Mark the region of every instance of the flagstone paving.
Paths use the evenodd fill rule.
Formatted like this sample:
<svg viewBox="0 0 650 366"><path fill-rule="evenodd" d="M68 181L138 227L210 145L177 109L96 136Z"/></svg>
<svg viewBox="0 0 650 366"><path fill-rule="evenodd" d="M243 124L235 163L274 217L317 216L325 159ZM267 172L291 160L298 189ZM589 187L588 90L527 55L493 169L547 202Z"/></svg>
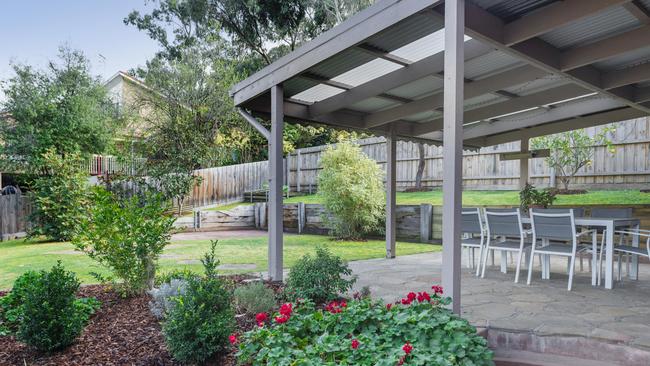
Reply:
<svg viewBox="0 0 650 366"><path fill-rule="evenodd" d="M520 283L514 284L514 266L509 264L508 273L502 274L496 266L488 268L484 279L475 277L469 269L463 268L461 304L463 316L476 326L509 331L530 332L540 336L577 336L617 343L621 343L650 351L650 264L640 264L639 281L625 279L612 290L591 286L590 272L576 272L572 291L567 291L566 261L553 261L551 280L541 280L539 271L533 271L533 280L530 286L525 284L526 272L522 270ZM404 296L406 292L430 290L431 285L440 283L442 253L426 253L399 257L394 259L376 259L350 262L350 266L358 278L353 291L358 291L365 286L369 287L372 295L387 302L392 302Z"/></svg>

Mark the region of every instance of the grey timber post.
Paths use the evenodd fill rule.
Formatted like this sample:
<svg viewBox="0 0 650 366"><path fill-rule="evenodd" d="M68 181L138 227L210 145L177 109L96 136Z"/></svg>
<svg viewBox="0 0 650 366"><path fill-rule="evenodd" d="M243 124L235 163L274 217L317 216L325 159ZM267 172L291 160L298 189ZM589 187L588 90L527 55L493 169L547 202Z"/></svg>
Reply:
<svg viewBox="0 0 650 366"><path fill-rule="evenodd" d="M301 172L301 154L300 149L297 150L296 165L296 190L297 192L301 192L302 175Z"/></svg>
<svg viewBox="0 0 650 366"><path fill-rule="evenodd" d="M519 189L523 189L528 182L529 178L529 157L524 157L520 159L520 172ZM522 132L522 137L520 145L520 153L524 153L529 151L529 139L527 135Z"/></svg>
<svg viewBox="0 0 650 366"><path fill-rule="evenodd" d="M386 258L395 258L396 246L396 135L393 127L391 126L386 137L386 228L385 232L386 238Z"/></svg>
<svg viewBox="0 0 650 366"><path fill-rule="evenodd" d="M283 163L283 131L284 117L283 104L284 100L283 95L283 90L281 85L276 85L271 88L271 130L269 142L269 184L270 190L268 200L269 205L268 220L268 232L269 236L268 247L269 279L273 281L283 281Z"/></svg>
<svg viewBox="0 0 650 366"><path fill-rule="evenodd" d="M461 246L460 241L461 232L460 227L462 204L462 138L464 86L464 39L465 5L464 0L446 0L445 5L445 16L444 90L443 169L443 234L442 283L446 296L452 297L452 311L460 315Z"/></svg>
<svg viewBox="0 0 650 366"><path fill-rule="evenodd" d="M423 243L429 242L432 237L432 220L433 208L431 204L420 204L420 241Z"/></svg>
<svg viewBox="0 0 650 366"><path fill-rule="evenodd" d="M306 217L305 206L304 202L299 202L298 205L298 233L301 234L303 233L306 221Z"/></svg>

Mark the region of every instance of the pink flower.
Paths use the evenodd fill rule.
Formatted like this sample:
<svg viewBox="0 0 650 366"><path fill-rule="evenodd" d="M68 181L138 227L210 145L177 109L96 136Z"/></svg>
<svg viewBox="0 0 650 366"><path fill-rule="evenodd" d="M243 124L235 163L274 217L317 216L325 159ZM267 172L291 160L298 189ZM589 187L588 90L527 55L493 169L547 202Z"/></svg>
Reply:
<svg viewBox="0 0 650 366"><path fill-rule="evenodd" d="M403 345L402 350L406 353L404 354L408 355L412 352L413 348L410 344L411 343L407 342Z"/></svg>
<svg viewBox="0 0 650 366"><path fill-rule="evenodd" d="M288 317L292 314L292 303L286 303L281 306L279 311L281 315Z"/></svg>
<svg viewBox="0 0 650 366"><path fill-rule="evenodd" d="M237 342L237 335L238 334L234 333L229 336L229 341L231 345L235 345Z"/></svg>
<svg viewBox="0 0 650 366"><path fill-rule="evenodd" d="M431 287L434 292L434 294L439 295L443 294L443 287L438 285L435 285Z"/></svg>
<svg viewBox="0 0 650 366"><path fill-rule="evenodd" d="M357 339L352 339L351 344L351 348L357 350L360 344L360 343Z"/></svg>
<svg viewBox="0 0 650 366"><path fill-rule="evenodd" d="M276 317L275 316L275 321L279 324L283 324L287 322L288 321L290 317L286 315L281 315Z"/></svg>

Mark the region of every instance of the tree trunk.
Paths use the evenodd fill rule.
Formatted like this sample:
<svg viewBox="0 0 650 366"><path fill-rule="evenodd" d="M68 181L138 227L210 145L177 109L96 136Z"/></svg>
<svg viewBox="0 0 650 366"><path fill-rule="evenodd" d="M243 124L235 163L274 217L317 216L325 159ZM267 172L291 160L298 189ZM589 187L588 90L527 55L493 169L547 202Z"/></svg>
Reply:
<svg viewBox="0 0 650 366"><path fill-rule="evenodd" d="M424 145L423 143L418 143L419 159L418 163L418 167L415 179L415 186L418 190L422 188L422 178L425 166L425 158L424 156L425 152Z"/></svg>

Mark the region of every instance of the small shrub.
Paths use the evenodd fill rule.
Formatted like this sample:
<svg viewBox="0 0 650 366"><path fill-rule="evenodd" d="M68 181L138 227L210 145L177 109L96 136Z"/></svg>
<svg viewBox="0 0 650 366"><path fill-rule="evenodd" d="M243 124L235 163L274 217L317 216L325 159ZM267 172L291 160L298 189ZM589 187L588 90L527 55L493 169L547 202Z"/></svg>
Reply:
<svg viewBox="0 0 650 366"><path fill-rule="evenodd" d="M232 342L238 345L238 359L241 364L256 366L260 365L372 365L383 366L406 365L467 365L482 366L493 365L492 353L487 346L487 341L476 333L476 329L465 320L454 314L444 306L450 304L450 299L441 297L439 293L421 293L410 293L399 303L385 305L367 298L349 301L331 302L325 309L315 310L314 304L308 301L283 305L278 313L271 317L273 320L238 337L234 334Z"/></svg>
<svg viewBox="0 0 650 366"><path fill-rule="evenodd" d="M23 313L18 332L18 339L40 351L50 352L70 345L81 332L89 318L99 307L99 302L94 299L76 299L75 294L79 287L79 282L73 273L66 271L59 261L49 272L43 271L37 276L25 290L22 308Z"/></svg>
<svg viewBox="0 0 650 366"><path fill-rule="evenodd" d="M266 313L272 310L276 304L275 294L273 290L265 286L263 282L260 281L247 284L239 287L235 289L234 294L235 304L240 311L250 314Z"/></svg>
<svg viewBox="0 0 650 366"><path fill-rule="evenodd" d="M542 190L538 190L531 184L527 183L524 188L520 192L520 206L523 211L527 212L530 206L540 206L544 208L548 208L555 201L556 197L556 192L548 189Z"/></svg>
<svg viewBox="0 0 650 366"><path fill-rule="evenodd" d="M169 284L173 279L179 280L183 280L187 281L200 275L192 270L187 268L182 269L173 269L156 275L155 280L155 285L160 286L166 283Z"/></svg>
<svg viewBox="0 0 650 366"><path fill-rule="evenodd" d="M173 278L168 282L161 284L159 288L154 288L148 292L152 297L152 301L149 302L149 308L153 315L158 319L163 319L174 307L176 297L183 295L187 292L188 282L187 280Z"/></svg>
<svg viewBox="0 0 650 366"><path fill-rule="evenodd" d="M215 257L216 241L212 243L211 251L207 253L202 261L205 272L205 278L190 278L186 293L173 299L175 305L169 313L163 326L163 332L169 350L175 359L183 363L199 364L204 362L224 350L228 343L228 338L235 326L234 312L231 305L232 296L225 286L224 281L216 275L216 268L219 262Z"/></svg>
<svg viewBox="0 0 650 366"><path fill-rule="evenodd" d="M174 219L165 213L169 205L160 195L152 193L137 195L125 200L118 199L116 196L102 188L97 188L95 192L95 202L90 219L83 222L81 234L77 236L73 242L77 249L83 251L101 264L109 268L117 279L121 280L120 287L124 295L130 295L142 293L146 289L153 289L158 258L170 240Z"/></svg>
<svg viewBox="0 0 650 366"><path fill-rule="evenodd" d="M381 225L384 219L385 193L382 182L383 173L375 161L367 157L358 146L344 141L335 148L328 148L324 153L321 160L322 171L319 175L319 194L323 197L324 205L329 214L323 217L333 234L339 238L358 239L367 234L381 232Z"/></svg>
<svg viewBox="0 0 650 366"><path fill-rule="evenodd" d="M302 298L306 298L318 303L322 303L326 301L338 298L341 293L344 293L350 289L356 280L356 278L346 279L345 276L350 276L352 273L347 264L339 257L334 255L326 249L322 247L317 247L315 257L308 254L299 259L291 270L288 277L287 284L287 292L293 299Z"/></svg>
<svg viewBox="0 0 650 366"><path fill-rule="evenodd" d="M23 316L23 310L22 306L27 292L32 283L40 277L40 273L35 271L27 271L16 279L10 292L4 296L0 298L0 336L14 334L18 329L21 320Z"/></svg>

